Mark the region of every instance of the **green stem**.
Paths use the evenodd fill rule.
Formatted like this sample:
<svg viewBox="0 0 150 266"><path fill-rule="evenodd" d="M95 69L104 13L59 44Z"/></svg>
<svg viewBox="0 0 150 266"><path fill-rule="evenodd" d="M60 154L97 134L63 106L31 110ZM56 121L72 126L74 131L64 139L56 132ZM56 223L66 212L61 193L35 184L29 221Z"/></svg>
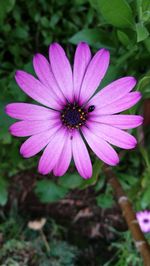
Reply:
<svg viewBox="0 0 150 266"><path fill-rule="evenodd" d="M46 249L49 254L50 251L50 247L47 240L45 235L42 229L40 231L42 239L44 243Z"/></svg>

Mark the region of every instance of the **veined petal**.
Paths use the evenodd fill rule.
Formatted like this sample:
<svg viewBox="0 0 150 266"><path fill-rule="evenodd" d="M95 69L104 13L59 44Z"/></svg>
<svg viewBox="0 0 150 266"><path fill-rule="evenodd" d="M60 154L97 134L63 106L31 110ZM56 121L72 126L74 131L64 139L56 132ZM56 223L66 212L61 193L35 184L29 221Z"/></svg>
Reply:
<svg viewBox="0 0 150 266"><path fill-rule="evenodd" d="M102 49L98 51L92 59L89 64L83 80L80 93L79 100L80 104L82 104L86 102L92 96L99 85L105 74L107 70L109 63L109 58L110 58L108 50Z"/></svg>
<svg viewBox="0 0 150 266"><path fill-rule="evenodd" d="M16 81L22 90L28 95L35 100L51 108L53 108L57 110L61 109L61 104L58 100L54 94L49 88L44 85L38 80L28 73L27 73L23 71L17 71L15 77Z"/></svg>
<svg viewBox="0 0 150 266"><path fill-rule="evenodd" d="M63 49L59 44L55 43L51 45L50 44L49 54L50 62L53 74L61 90L66 98L71 102L73 102L73 85L72 70L68 59Z"/></svg>
<svg viewBox="0 0 150 266"><path fill-rule="evenodd" d="M64 105L66 102L65 97L63 95L59 87L58 86L53 74L52 71L51 67L48 61L43 55L38 53L34 56L33 61L34 71L35 69L36 74L41 82L51 90L52 90L55 95L59 98L60 102L62 102Z"/></svg>
<svg viewBox="0 0 150 266"><path fill-rule="evenodd" d="M84 127L82 128L82 132L86 140L90 147L97 156L103 161L108 164L113 166L119 163L119 158L116 152L106 141L95 135L91 132L90 131L88 128Z"/></svg>
<svg viewBox="0 0 150 266"><path fill-rule="evenodd" d="M12 135L20 137L25 137L41 133L42 132L47 131L54 127L55 125L59 125L60 124L60 120L58 119L53 119L55 120L51 120L35 121L21 121L17 122L10 126L9 130Z"/></svg>
<svg viewBox="0 0 150 266"><path fill-rule="evenodd" d="M6 106L5 111L9 116L16 119L33 121L34 120L44 120L53 119L59 117L59 112L37 105L33 104L25 103L11 103Z"/></svg>
<svg viewBox="0 0 150 266"><path fill-rule="evenodd" d="M92 175L92 166L89 154L85 144L81 136L77 130L75 130L73 135L72 142L72 149L74 161L77 169L79 173L82 177L86 179L91 177Z"/></svg>
<svg viewBox="0 0 150 266"><path fill-rule="evenodd" d="M73 78L74 92L75 100L79 101L78 100L82 83L85 73L86 70L89 63L91 59L91 54L89 46L85 43L81 42L82 43L79 43L76 49L74 61L73 72Z"/></svg>
<svg viewBox="0 0 150 266"><path fill-rule="evenodd" d="M101 107L95 106L95 109L92 115L100 115L113 114L121 112L126 110L130 108L136 104L141 98L142 96L140 92L132 92L130 93L129 93L124 97L105 106Z"/></svg>
<svg viewBox="0 0 150 266"><path fill-rule="evenodd" d="M52 136L55 134L60 127L60 126L55 127L50 130L49 130L45 132L39 133L41 134L34 135L29 138L23 143L21 147L20 152L23 157L28 158L33 156L40 152L50 141Z"/></svg>
<svg viewBox="0 0 150 266"><path fill-rule="evenodd" d="M87 125L90 130L96 135L104 140L105 140L114 145L121 148L127 149L131 149L135 147L137 143L136 139L133 136L126 132L117 128L105 124L101 124L96 122L89 122Z"/></svg>
<svg viewBox="0 0 150 266"><path fill-rule="evenodd" d="M66 172L67 171L71 161L72 155L72 150L71 145L72 139L71 141L71 136L69 133L66 139L66 141L61 154L58 160L58 161L54 167L53 172L55 176L63 176Z"/></svg>
<svg viewBox="0 0 150 266"><path fill-rule="evenodd" d="M121 129L128 129L137 127L143 123L143 117L138 115L126 115L122 114L124 115L95 115L91 116L90 120L91 122L93 121L105 124L111 125L115 127L117 127Z"/></svg>
<svg viewBox="0 0 150 266"><path fill-rule="evenodd" d="M131 91L136 84L136 82L135 78L131 77L123 77L111 83L104 88L98 93L89 101L88 106L90 105L94 105L98 108L106 107L107 105L117 101L118 100L122 98Z"/></svg>
<svg viewBox="0 0 150 266"><path fill-rule="evenodd" d="M45 149L40 159L39 163L38 170L41 174L45 175L51 172L54 167L58 162L60 155L62 152L64 146L67 140L67 130L63 128L62 128L58 130L51 140Z"/></svg>

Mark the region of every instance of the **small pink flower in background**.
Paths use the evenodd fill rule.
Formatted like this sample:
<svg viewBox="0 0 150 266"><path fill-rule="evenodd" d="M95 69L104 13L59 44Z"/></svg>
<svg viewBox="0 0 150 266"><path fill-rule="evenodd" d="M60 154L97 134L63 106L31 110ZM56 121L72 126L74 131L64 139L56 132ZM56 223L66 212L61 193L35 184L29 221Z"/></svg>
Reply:
<svg viewBox="0 0 150 266"><path fill-rule="evenodd" d="M150 232L150 211L146 210L145 211L141 211L136 213L136 216L140 226L141 230L146 233Z"/></svg>
<svg viewBox="0 0 150 266"><path fill-rule="evenodd" d="M41 174L47 174L53 171L54 175L61 176L65 174L73 157L77 169L80 175L85 178L90 178L92 175L92 166L89 154L85 144L85 140L96 155L107 164L113 166L119 164L119 158L115 150L110 144L125 149L131 149L135 147L137 142L135 138L123 130L134 128L142 124L143 119L141 116L133 115L117 114L122 111L126 110L134 105L140 100L141 96L140 92L131 92L136 83L134 77L124 77L117 80L108 85L95 95L93 95L98 87L106 72L109 64L109 52L104 49L99 50L92 59L89 46L85 43L79 43L76 50L74 59L73 72L66 55L62 47L59 44L55 43L49 47L49 62L42 54L36 54L33 59L33 66L38 79L31 75L23 71L17 71L15 77L16 81L20 87L26 94L46 107L28 103L14 103L6 105L6 113L10 116L21 121L15 123L9 128L12 135L20 137L30 137L21 145L20 153L26 158L32 157L44 149L44 151L40 159L38 169Z"/></svg>

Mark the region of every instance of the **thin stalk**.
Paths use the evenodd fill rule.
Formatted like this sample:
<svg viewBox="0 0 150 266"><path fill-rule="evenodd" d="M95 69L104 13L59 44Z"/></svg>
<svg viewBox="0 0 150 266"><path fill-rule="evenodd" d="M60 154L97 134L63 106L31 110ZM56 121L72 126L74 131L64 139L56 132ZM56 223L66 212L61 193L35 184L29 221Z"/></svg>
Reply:
<svg viewBox="0 0 150 266"><path fill-rule="evenodd" d="M50 247L45 235L42 229L41 228L40 232L42 239L44 243L46 249L49 254L50 251Z"/></svg>

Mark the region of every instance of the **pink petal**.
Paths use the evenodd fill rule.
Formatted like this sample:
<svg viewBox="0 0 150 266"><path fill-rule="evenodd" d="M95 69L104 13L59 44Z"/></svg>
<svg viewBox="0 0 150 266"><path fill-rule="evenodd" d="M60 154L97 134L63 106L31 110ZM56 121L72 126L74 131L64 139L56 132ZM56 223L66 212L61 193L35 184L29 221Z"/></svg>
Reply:
<svg viewBox="0 0 150 266"><path fill-rule="evenodd" d="M103 49L100 49L95 55L89 64L89 65L85 74L82 85L79 99L80 103L81 104L85 103L94 93L97 88L98 87L106 72L109 64L109 53L107 50Z"/></svg>
<svg viewBox="0 0 150 266"><path fill-rule="evenodd" d="M91 58L91 54L89 46L87 44L82 42L83 43L79 43L76 49L74 61L73 71L73 75L74 91L75 99L78 101L79 96L81 87L85 72L89 63Z"/></svg>
<svg viewBox="0 0 150 266"><path fill-rule="evenodd" d="M137 143L136 139L131 135L128 133L124 131L119 129L112 126L107 125L98 123L96 122L89 122L87 126L93 133L104 140L105 140L112 144L121 148L127 149L131 149L135 147Z"/></svg>
<svg viewBox="0 0 150 266"><path fill-rule="evenodd" d="M40 159L38 169L39 172L44 175L50 173L56 164L59 163L59 159L62 152L64 146L67 140L67 131L63 128L62 128L58 130L49 143L45 149Z"/></svg>
<svg viewBox="0 0 150 266"><path fill-rule="evenodd" d="M93 121L105 124L115 126L113 127L117 127L121 129L125 129L134 128L142 124L143 122L143 118L142 116L134 115L98 115L93 115L92 117L91 115L90 121Z"/></svg>
<svg viewBox="0 0 150 266"><path fill-rule="evenodd" d="M136 104L141 98L142 97L140 92L133 92L129 93L124 97L114 102L102 107L95 106L95 110L94 110L93 114L97 115L101 115L112 114L118 113L122 111L124 111L130 108Z"/></svg>
<svg viewBox="0 0 150 266"><path fill-rule="evenodd" d="M56 125L60 124L60 123L59 119L55 119L53 120L34 121L21 121L17 122L12 125L11 125L9 129L11 134L15 136L21 137L25 137L41 133L42 132L47 131L54 127Z"/></svg>
<svg viewBox="0 0 150 266"><path fill-rule="evenodd" d="M61 154L56 165L55 166L53 170L54 175L57 176L63 176L66 172L67 171L70 164L71 159L72 157L72 153L71 142L72 142L70 134L68 134L66 141Z"/></svg>
<svg viewBox="0 0 150 266"><path fill-rule="evenodd" d="M43 107L38 105L26 103L11 103L6 106L5 111L9 116L16 119L27 120L44 120L51 119L55 118L59 116L59 112Z"/></svg>
<svg viewBox="0 0 150 266"><path fill-rule="evenodd" d="M58 109L58 110L61 109L61 106L53 92L46 86L44 85L38 80L28 73L27 73L23 71L17 71L15 77L16 81L22 90L28 95L35 100L51 108Z"/></svg>
<svg viewBox="0 0 150 266"><path fill-rule="evenodd" d="M90 147L99 158L106 163L113 166L119 163L119 158L116 152L106 141L95 135L91 132L90 131L88 128L84 127L83 126L82 131L84 136L86 140Z"/></svg>
<svg viewBox="0 0 150 266"><path fill-rule="evenodd" d="M82 139L82 138L77 130L75 130L73 135L72 144L72 149L74 161L77 169L79 173L82 177L86 179L91 177L92 175L92 166L88 151L84 142Z"/></svg>
<svg viewBox="0 0 150 266"><path fill-rule="evenodd" d="M72 70L68 59L63 49L59 44L55 43L51 45L50 44L49 54L51 67L56 80L61 90L67 99L71 102L73 101L73 85L72 74Z"/></svg>
<svg viewBox="0 0 150 266"><path fill-rule="evenodd" d="M124 97L125 95L131 91L136 84L136 82L135 78L131 77L123 77L111 83L104 88L98 93L89 101L88 105L94 105L98 108L107 107L108 104L115 102L120 99Z"/></svg>
<svg viewBox="0 0 150 266"><path fill-rule="evenodd" d="M23 157L28 158L33 156L40 152L50 141L52 136L55 134L60 127L60 126L55 127L48 131L35 135L34 135L29 138L23 143L21 147L20 152L21 153Z"/></svg>
<svg viewBox="0 0 150 266"><path fill-rule="evenodd" d="M63 95L61 91L58 86L53 74L52 71L51 67L47 59L41 54L36 54L33 59L33 64L36 74L41 82L51 90L52 90L55 95L59 98L60 102L62 102L64 105L66 102L65 97Z"/></svg>

